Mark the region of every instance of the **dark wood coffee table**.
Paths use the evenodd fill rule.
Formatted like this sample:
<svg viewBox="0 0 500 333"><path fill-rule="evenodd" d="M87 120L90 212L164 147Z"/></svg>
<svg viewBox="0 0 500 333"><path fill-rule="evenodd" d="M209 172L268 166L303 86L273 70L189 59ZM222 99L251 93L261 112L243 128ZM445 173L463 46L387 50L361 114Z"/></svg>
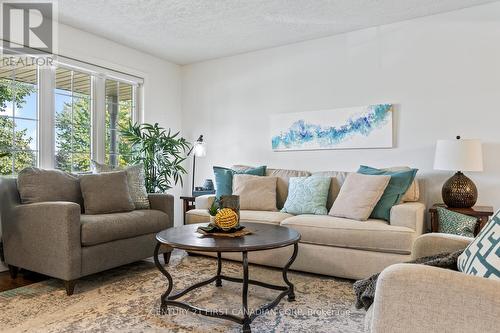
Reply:
<svg viewBox="0 0 500 333"><path fill-rule="evenodd" d="M237 238L222 238L202 235L196 232L197 228L202 224L185 225L165 230L156 235L157 243L154 255L155 264L168 281L168 287L161 297L161 313L166 313L169 306L176 306L202 315L229 320L241 324L245 333L251 332L250 324L257 316L275 307L285 295L289 301L295 301L294 287L287 277L288 270L298 255L298 243L301 236L295 230L280 226L258 223L242 223L253 232L252 234ZM159 250L162 245L190 251L217 252L217 274L210 279L196 283L181 291L171 295L173 287L173 280L171 276L159 261L158 254ZM198 308L187 303L175 300L195 289L214 282L217 287L222 287L222 280L243 284L242 301L243 318L225 312ZM280 286L249 279L248 266L248 252L275 249L293 245L293 254L282 270L283 280L287 286ZM262 306L251 314L248 309L248 288L249 284L281 291L275 300ZM226 276L221 274L222 267L221 252L242 252L243 279L239 278Z"/></svg>

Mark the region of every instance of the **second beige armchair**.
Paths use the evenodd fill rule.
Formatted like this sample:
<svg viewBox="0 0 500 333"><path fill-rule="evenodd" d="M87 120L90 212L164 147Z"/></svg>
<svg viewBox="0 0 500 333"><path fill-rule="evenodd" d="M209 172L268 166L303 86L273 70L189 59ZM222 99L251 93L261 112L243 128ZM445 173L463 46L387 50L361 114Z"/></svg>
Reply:
<svg viewBox="0 0 500 333"><path fill-rule="evenodd" d="M500 281L468 275L461 272L421 265L411 264L396 264L385 269L379 276L375 296L374 302L367 314L366 321L366 331L377 333L406 332L424 333L433 332L498 332L500 325ZM466 247L473 239L454 235L430 233L420 236L414 243L413 257L417 258L445 252L452 252Z"/></svg>

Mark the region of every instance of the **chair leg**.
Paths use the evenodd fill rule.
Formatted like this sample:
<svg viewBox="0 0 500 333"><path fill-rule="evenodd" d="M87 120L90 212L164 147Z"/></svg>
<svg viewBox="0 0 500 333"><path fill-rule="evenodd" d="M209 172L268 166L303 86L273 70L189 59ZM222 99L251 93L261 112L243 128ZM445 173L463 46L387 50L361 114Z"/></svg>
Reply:
<svg viewBox="0 0 500 333"><path fill-rule="evenodd" d="M164 259L164 263L167 264L169 263L171 255L171 251L167 251L169 252L164 252L163 255Z"/></svg>
<svg viewBox="0 0 500 333"><path fill-rule="evenodd" d="M69 296L73 295L76 283L77 280L65 280L64 283L67 295L68 296Z"/></svg>
<svg viewBox="0 0 500 333"><path fill-rule="evenodd" d="M16 278L18 274L19 268L15 266L9 265L8 266L10 275L12 279L16 279Z"/></svg>

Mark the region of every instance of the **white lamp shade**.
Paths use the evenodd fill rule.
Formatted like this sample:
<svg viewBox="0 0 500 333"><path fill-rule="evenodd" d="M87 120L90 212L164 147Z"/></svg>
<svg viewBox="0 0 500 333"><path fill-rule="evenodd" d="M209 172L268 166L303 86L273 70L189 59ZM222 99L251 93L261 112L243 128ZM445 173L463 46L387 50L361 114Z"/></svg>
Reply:
<svg viewBox="0 0 500 333"><path fill-rule="evenodd" d="M197 142L194 144L193 151L194 156L199 157L205 157L206 155L206 150L205 143L203 142Z"/></svg>
<svg viewBox="0 0 500 333"><path fill-rule="evenodd" d="M459 171L483 171L483 162L482 145L480 140L472 139L458 139L454 140L438 140L436 146L435 154L434 169L438 170Z"/></svg>

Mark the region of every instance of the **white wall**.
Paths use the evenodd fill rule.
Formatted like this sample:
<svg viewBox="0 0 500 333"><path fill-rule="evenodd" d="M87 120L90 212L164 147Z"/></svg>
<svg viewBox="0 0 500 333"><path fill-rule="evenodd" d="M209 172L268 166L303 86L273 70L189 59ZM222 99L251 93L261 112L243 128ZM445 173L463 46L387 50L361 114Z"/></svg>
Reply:
<svg viewBox="0 0 500 333"><path fill-rule="evenodd" d="M58 53L64 56L73 58L127 73L139 76L144 78L143 103L142 109L144 121L150 123L158 122L161 126L177 131L181 131L181 71L179 65L164 60L100 37L75 28L59 24L59 38ZM178 186L170 191L176 197L175 204L175 224L181 223L181 204L178 198L182 189Z"/></svg>
<svg viewBox="0 0 500 333"><path fill-rule="evenodd" d="M180 66L116 43L89 33L63 25L59 25L59 48L58 53L64 56L117 70L144 78L144 94L143 99L144 121L152 123L158 122L161 126L175 130L181 130L181 124ZM181 204L178 198L182 190L178 187L170 192L176 196L176 212L175 217L176 223L181 223ZM0 271L5 269L0 261Z"/></svg>
<svg viewBox="0 0 500 333"><path fill-rule="evenodd" d="M379 166L409 165L420 169L419 175L426 180L427 203L439 202L442 183L451 173L433 171L434 146L437 139L452 138L458 134L465 138L481 138L484 142L485 172L470 175L479 187L479 203L500 207L500 7L500 2L486 5L306 42L189 65L182 68L182 116L183 132L187 137L196 138L200 133L205 135L208 150L207 157L198 163L197 185L208 177L212 178L211 165L228 166L235 163L310 170L356 170L360 164ZM396 145L394 149L310 151L304 152L272 152L271 148L268 116L273 113L305 111L364 105L380 102L392 102L398 104L395 117Z"/></svg>

